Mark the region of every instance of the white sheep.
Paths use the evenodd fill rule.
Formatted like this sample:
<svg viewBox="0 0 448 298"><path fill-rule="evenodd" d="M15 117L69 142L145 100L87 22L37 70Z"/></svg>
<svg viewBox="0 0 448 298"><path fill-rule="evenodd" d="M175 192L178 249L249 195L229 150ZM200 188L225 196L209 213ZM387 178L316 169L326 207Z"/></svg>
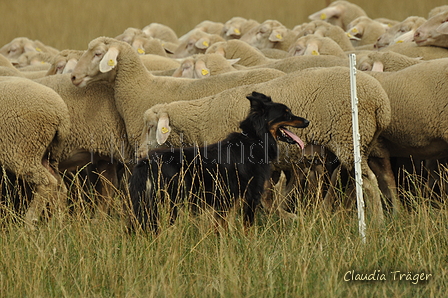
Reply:
<svg viewBox="0 0 448 298"><path fill-rule="evenodd" d="M222 55L228 59L240 59L234 67L239 69L241 64L249 69L260 68L272 68L280 70L287 73L307 68L316 67L349 66L347 57L335 57L327 55L311 56L296 56L279 59L270 59L265 57L261 52L261 51L239 40L230 40L223 43L217 43L209 48L206 53L217 53Z"/></svg>
<svg viewBox="0 0 448 298"><path fill-rule="evenodd" d="M392 157L411 157L417 159L439 159L448 157L448 100L446 95L448 91L446 80L448 73L448 59L438 59L423 62L398 71L385 73L377 72L369 73L379 81L388 95L391 105L391 121L381 134L384 146ZM389 181L395 180L391 177Z"/></svg>
<svg viewBox="0 0 448 298"><path fill-rule="evenodd" d="M216 34L210 34L203 31L197 28L192 30L180 43L175 51L174 50L173 56L177 58L183 58L195 54L201 53L205 53L205 52L209 46L217 42L225 41L220 35Z"/></svg>
<svg viewBox="0 0 448 298"><path fill-rule="evenodd" d="M353 169L352 112L348 98L350 97L349 68L345 67L332 67L330 68L313 68L291 73L264 83L237 87L200 99L155 105L144 113L146 133L142 135L140 153L143 157L148 150L166 143L174 147L209 144L219 140L229 132L238 130L238 123L244 116L247 111L245 96L253 91L260 92L270 96L277 101L285 104L311 121L307 129L294 131L305 143L323 146L336 155L343 166L350 170ZM388 126L390 119L390 107L387 95L379 83L369 75L362 73L357 73L362 162L364 185L369 193L368 197L372 216L382 220L381 200L375 189L377 181L366 162L379 133ZM301 161L301 151L294 147L286 147L276 165L280 169L290 169L295 164Z"/></svg>
<svg viewBox="0 0 448 298"><path fill-rule="evenodd" d="M441 5L443 6L438 6L433 8L428 14L428 19L429 19L438 14L443 12L448 11L448 5Z"/></svg>
<svg viewBox="0 0 448 298"><path fill-rule="evenodd" d="M58 170L58 166L66 140L70 132L70 120L67 107L59 95L51 89L27 79L14 77L0 77L0 99L2 103L2 108L0 112L0 165L6 170L27 182L33 188L33 197L25 216L25 222L32 227L33 223L38 220L45 205L48 201L52 208L60 208L66 198L66 194Z"/></svg>
<svg viewBox="0 0 448 298"><path fill-rule="evenodd" d="M179 67L180 63L180 61L171 58L153 54L144 54L146 55L141 55L139 56L141 61L147 70L152 71L162 71L175 69Z"/></svg>
<svg viewBox="0 0 448 298"><path fill-rule="evenodd" d="M405 68L422 62L421 58L412 58L395 52L389 51L363 51L360 53L356 53L357 62L356 65L357 69L364 71L378 71L382 72L397 71Z"/></svg>
<svg viewBox="0 0 448 298"><path fill-rule="evenodd" d="M49 46L44 45L43 43L37 40L32 40L26 37L17 37L7 44L0 48L0 53L12 61L15 61L18 57L24 53L29 52L47 52L54 55L58 53L59 51Z"/></svg>
<svg viewBox="0 0 448 298"><path fill-rule="evenodd" d="M135 36L142 35L146 35L141 29L132 27L129 27L123 31L124 32L115 37L115 39L123 41L129 44L131 44Z"/></svg>
<svg viewBox="0 0 448 298"><path fill-rule="evenodd" d="M232 66L239 60L237 59L231 60L225 59L222 55L214 53L216 54L197 54L190 57L186 58L182 61L180 65L174 72L172 76L177 77L191 78L200 79L208 77L212 75L216 75L238 70Z"/></svg>
<svg viewBox="0 0 448 298"><path fill-rule="evenodd" d="M340 0L333 2L327 7L309 16L309 19L313 21L322 20L342 28L345 32L348 28L348 24L352 21L358 17L363 16L367 16L366 12L362 8L355 4L347 1Z"/></svg>
<svg viewBox="0 0 448 298"><path fill-rule="evenodd" d="M144 33L148 36L167 42L176 44L179 43L178 37L174 30L168 26L163 24L157 23L151 23L143 28L142 31Z"/></svg>
<svg viewBox="0 0 448 298"><path fill-rule="evenodd" d="M240 40L234 39L236 40L229 40L225 42L219 42L212 45L206 50L206 54L217 53L222 55L227 59L239 59L238 64L249 67L252 66L261 65L277 61L272 59L268 58L258 49L252 46L247 43Z"/></svg>
<svg viewBox="0 0 448 298"><path fill-rule="evenodd" d="M234 17L230 19L224 24L224 25L222 29L221 36L225 38L223 39L229 40L234 39L238 39L243 35L253 28L259 25L260 23L254 20L241 17Z"/></svg>
<svg viewBox="0 0 448 298"><path fill-rule="evenodd" d="M51 88L61 96L68 108L70 120L73 124L67 137L59 166L60 170L75 171L90 163L96 167L95 172L100 173L105 180L101 179L101 183L97 184L97 190L105 200L114 194L114 189L118 187L117 168L119 163L126 163L135 159L127 138L125 125L114 103L114 93L109 84L105 83L94 84L82 89L73 86L70 74L61 74L48 76L35 80L40 84ZM108 202L99 202L101 208L106 207Z"/></svg>
<svg viewBox="0 0 448 298"><path fill-rule="evenodd" d="M14 62L15 63L17 68L24 68L31 65L38 65L43 68L49 68L49 66L51 62L54 55L47 52L26 52L19 56Z"/></svg>
<svg viewBox="0 0 448 298"><path fill-rule="evenodd" d="M354 47L357 47L366 45L375 44L380 36L384 34L388 28L388 26L384 24L374 20L366 16L361 16L352 21L348 24L346 32Z"/></svg>
<svg viewBox="0 0 448 298"><path fill-rule="evenodd" d="M207 33L212 34L220 35L223 29L224 25L223 23L214 21L206 20L204 20L195 26L194 29L199 29Z"/></svg>
<svg viewBox="0 0 448 298"><path fill-rule="evenodd" d="M291 45L297 38L297 32L293 31L289 29L280 22L276 20L266 20L264 22L248 31L248 32L241 36L240 40L246 42L251 45L261 50L264 49L276 49L280 50L287 51Z"/></svg>
<svg viewBox="0 0 448 298"><path fill-rule="evenodd" d="M447 48L432 46L419 46L414 42L408 42L404 43L391 44L387 47L379 50L382 51L391 51L395 52L411 57L416 58L420 58L423 60L429 60L448 57L448 50Z"/></svg>
<svg viewBox="0 0 448 298"><path fill-rule="evenodd" d="M72 74L72 81L76 86L83 87L97 81L104 81L113 82L115 105L126 125L127 137L131 146L135 146L138 142L143 129L142 117L137 117L153 105L162 102L169 102L181 99L185 100L194 99L217 93L232 87L266 81L284 75L283 72L273 69L240 71L213 76L201 80L155 76L148 72L142 63L139 56L130 45L114 39L105 37L99 37L90 42L87 50L80 59Z"/></svg>
<svg viewBox="0 0 448 298"><path fill-rule="evenodd" d="M311 55L306 56L295 56L289 57L266 64L258 66L254 66L248 69L265 68L273 68L288 73L308 68L319 67L347 66L349 65L348 57L338 57L330 55L317 55L319 56Z"/></svg>
<svg viewBox="0 0 448 298"><path fill-rule="evenodd" d="M162 40L142 35L137 35L139 36L135 36L131 44L137 51L140 54L156 54L162 56L168 57L172 55L179 45L176 43L167 42Z"/></svg>
<svg viewBox="0 0 448 298"><path fill-rule="evenodd" d="M414 40L417 45L422 46L437 46L441 47L448 48L448 22L447 24L448 16L448 10L436 15L429 19L419 27L417 29L414 34Z"/></svg>
<svg viewBox="0 0 448 298"><path fill-rule="evenodd" d="M387 46L391 44L406 42L410 42L413 41L413 36L416 29L426 21L426 19L422 17L415 16L411 16L389 28L386 32L381 35L375 43L375 48L380 49Z"/></svg>
<svg viewBox="0 0 448 298"><path fill-rule="evenodd" d="M321 20L316 20L318 21L313 21L306 24L300 27L301 28L298 32L298 37L314 34L323 37L328 37L332 39L339 44L341 48L345 51L350 51L355 50L350 40L344 30L341 28Z"/></svg>
<svg viewBox="0 0 448 298"><path fill-rule="evenodd" d="M61 51L53 57L51 61L51 65L46 74L47 75L51 75L67 73L71 73L73 70L77 62L82 55L84 51L76 50L67 50L69 49Z"/></svg>
<svg viewBox="0 0 448 298"><path fill-rule="evenodd" d="M399 21L390 19L388 18L381 17L379 18L375 18L374 20L379 22L385 25L390 28L390 27L394 26L394 25L399 23Z"/></svg>
<svg viewBox="0 0 448 298"><path fill-rule="evenodd" d="M299 38L292 44L289 50L289 56L314 55L329 55L336 56L342 58L347 58L348 55L342 49L334 40L328 37L321 37L317 35L311 34Z"/></svg>

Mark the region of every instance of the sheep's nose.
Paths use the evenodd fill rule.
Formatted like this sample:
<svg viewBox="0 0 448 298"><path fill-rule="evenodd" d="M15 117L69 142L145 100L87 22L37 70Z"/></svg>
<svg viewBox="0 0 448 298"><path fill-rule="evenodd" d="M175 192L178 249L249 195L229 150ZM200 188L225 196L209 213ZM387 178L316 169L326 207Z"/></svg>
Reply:
<svg viewBox="0 0 448 298"><path fill-rule="evenodd" d="M76 79L76 75L71 75L71 80L73 83Z"/></svg>
<svg viewBox="0 0 448 298"><path fill-rule="evenodd" d="M418 31L417 30L414 34L414 38L419 37L420 36L420 32Z"/></svg>

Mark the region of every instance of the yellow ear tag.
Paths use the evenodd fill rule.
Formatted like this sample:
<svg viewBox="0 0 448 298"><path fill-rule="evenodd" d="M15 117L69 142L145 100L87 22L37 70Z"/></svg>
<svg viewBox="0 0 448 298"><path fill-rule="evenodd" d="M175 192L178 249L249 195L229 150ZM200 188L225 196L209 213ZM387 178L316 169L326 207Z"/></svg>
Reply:
<svg viewBox="0 0 448 298"><path fill-rule="evenodd" d="M323 20L327 19L327 17L325 13L323 13L320 15L320 19Z"/></svg>
<svg viewBox="0 0 448 298"><path fill-rule="evenodd" d="M209 71L206 69L202 69L202 70L201 72L204 77L206 75L209 74Z"/></svg>
<svg viewBox="0 0 448 298"><path fill-rule="evenodd" d="M41 64L45 64L45 61L41 61Z"/></svg>
<svg viewBox="0 0 448 298"><path fill-rule="evenodd" d="M202 43L205 47L209 47L209 43L207 41L203 41L203 43Z"/></svg>
<svg viewBox="0 0 448 298"><path fill-rule="evenodd" d="M235 35L236 34L241 34L240 30L236 28L234 30Z"/></svg>
<svg viewBox="0 0 448 298"><path fill-rule="evenodd" d="M277 39L281 40L283 38L281 34L277 34L276 37Z"/></svg>
<svg viewBox="0 0 448 298"><path fill-rule="evenodd" d="M358 31L356 27L355 27L351 29L351 32L356 33L354 34L358 33Z"/></svg>
<svg viewBox="0 0 448 298"><path fill-rule="evenodd" d="M108 62L109 67L110 66L114 66L115 64L114 60L110 59Z"/></svg>
<svg viewBox="0 0 448 298"><path fill-rule="evenodd" d="M348 32L345 34L350 38L354 37Z"/></svg>
<svg viewBox="0 0 448 298"><path fill-rule="evenodd" d="M145 54L145 51L142 49L140 48L136 51L140 54Z"/></svg>
<svg viewBox="0 0 448 298"><path fill-rule="evenodd" d="M315 50L313 50L312 53L312 55L319 55L319 52Z"/></svg>
<svg viewBox="0 0 448 298"><path fill-rule="evenodd" d="M42 52L43 51L39 48L37 47L34 49L38 52Z"/></svg>
<svg viewBox="0 0 448 298"><path fill-rule="evenodd" d="M169 132L169 129L165 127L162 127L161 130L162 133L165 134Z"/></svg>
<svg viewBox="0 0 448 298"><path fill-rule="evenodd" d="M398 40L396 43L398 44L399 43L403 43L403 40Z"/></svg>

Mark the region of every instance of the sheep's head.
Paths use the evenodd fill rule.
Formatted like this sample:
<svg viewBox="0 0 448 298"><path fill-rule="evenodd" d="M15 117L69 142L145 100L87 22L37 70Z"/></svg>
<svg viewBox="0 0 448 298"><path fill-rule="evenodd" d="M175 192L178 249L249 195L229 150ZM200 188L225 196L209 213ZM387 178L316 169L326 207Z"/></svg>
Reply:
<svg viewBox="0 0 448 298"><path fill-rule="evenodd" d="M80 87L84 87L89 84L96 81L113 81L115 77L118 56L120 52L118 48L114 43L112 39L101 37L91 41L86 52L82 55L72 73L71 79L74 85Z"/></svg>
<svg viewBox="0 0 448 298"><path fill-rule="evenodd" d="M387 31L380 36L379 37L375 44L375 48L382 48L395 43L409 42L413 41L414 37L415 30L425 22L427 21L422 17L410 16L403 21L390 27Z"/></svg>
<svg viewBox="0 0 448 298"><path fill-rule="evenodd" d="M317 36L313 35L308 35L297 39L295 43L291 45L291 46L288 52L290 56L314 55L320 55L319 50L321 46L322 42L321 41Z"/></svg>
<svg viewBox="0 0 448 298"><path fill-rule="evenodd" d="M258 26L253 28L243 35L240 40L245 42L259 49L265 49L274 48L275 43L282 42L285 36L288 32L287 28L279 22L274 20L267 20Z"/></svg>
<svg viewBox="0 0 448 298"><path fill-rule="evenodd" d="M1 54L8 58L9 60L14 61L21 55L24 53L31 52L43 52L41 51L43 50L36 46L35 42L25 37L19 37L14 39L9 43L0 48L0 54Z"/></svg>
<svg viewBox="0 0 448 298"><path fill-rule="evenodd" d="M158 147L164 144L167 140L171 132L171 128L169 122L169 118L168 113L160 111L157 106L153 107L144 112L144 127L141 138L140 146L137 153L138 157L145 157L149 151Z"/></svg>
<svg viewBox="0 0 448 298"><path fill-rule="evenodd" d="M434 16L428 20L418 28L415 32L414 37L414 41L420 46L431 46L448 47L448 44L446 36L448 35L448 11L445 11Z"/></svg>

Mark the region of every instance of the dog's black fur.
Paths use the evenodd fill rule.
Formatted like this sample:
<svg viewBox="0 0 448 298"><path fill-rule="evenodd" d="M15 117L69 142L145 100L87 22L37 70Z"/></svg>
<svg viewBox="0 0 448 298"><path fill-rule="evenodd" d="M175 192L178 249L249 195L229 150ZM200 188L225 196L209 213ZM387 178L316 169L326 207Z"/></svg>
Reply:
<svg viewBox="0 0 448 298"><path fill-rule="evenodd" d="M241 133L234 132L229 134L224 140L206 147L197 147L162 149L151 150L148 154L149 158L140 160L134 169L130 182L130 193L135 215L142 228L150 227L156 232L158 228L158 204L156 198L164 199L168 195L172 205L171 222L173 223L176 217L176 204L188 197L194 205L211 206L215 211L225 213L241 197L243 204L244 223L251 225L254 220L254 211L259 204L265 183L271 176L270 162L276 159L278 154L277 140L292 143L296 143L292 138L283 133L286 126L301 128L308 127L308 120L293 115L288 107L283 104L272 102L271 98L255 91L246 97L250 100L251 107L248 117L240 123Z"/></svg>

